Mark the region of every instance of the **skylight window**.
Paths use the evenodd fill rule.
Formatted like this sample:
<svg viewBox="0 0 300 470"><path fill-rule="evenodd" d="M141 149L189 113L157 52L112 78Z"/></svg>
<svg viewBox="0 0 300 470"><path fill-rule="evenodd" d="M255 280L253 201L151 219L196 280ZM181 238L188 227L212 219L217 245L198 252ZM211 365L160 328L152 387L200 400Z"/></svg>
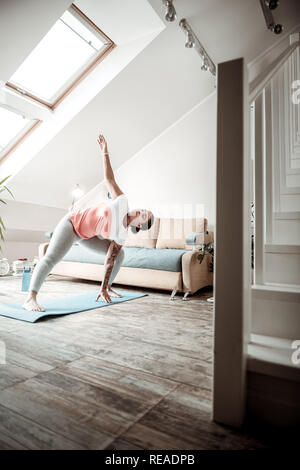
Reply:
<svg viewBox="0 0 300 470"><path fill-rule="evenodd" d="M11 88L47 106L52 109L58 105L62 100L76 85L104 56L109 51L116 45L72 3L70 8L63 14L12 76L6 86Z"/></svg>
<svg viewBox="0 0 300 470"><path fill-rule="evenodd" d="M5 156L23 140L23 139L40 121L30 119L22 115L18 112L14 110L10 109L3 105L0 105L0 161L2 162Z"/></svg>

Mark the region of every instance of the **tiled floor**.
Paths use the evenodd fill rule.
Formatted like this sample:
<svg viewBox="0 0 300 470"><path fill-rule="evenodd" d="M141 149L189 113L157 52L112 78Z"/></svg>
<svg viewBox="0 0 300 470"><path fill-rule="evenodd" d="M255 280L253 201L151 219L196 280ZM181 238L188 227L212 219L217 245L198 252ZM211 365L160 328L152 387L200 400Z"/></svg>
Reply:
<svg viewBox="0 0 300 470"><path fill-rule="evenodd" d="M0 317L0 340L5 342L7 356L5 365L0 365L0 449L241 449L267 448L270 444L241 432L221 426L211 421L212 358L212 319L213 305L205 300L213 294L210 290L201 291L183 303L180 296L173 302L169 302L169 293L144 289L148 296L128 302L67 316L46 319L33 324ZM40 301L50 298L93 291L98 288L96 283L51 276L41 289ZM21 303L26 295L20 291L20 278L4 277L0 279L0 303ZM136 288L124 288L117 286L118 290L143 291Z"/></svg>

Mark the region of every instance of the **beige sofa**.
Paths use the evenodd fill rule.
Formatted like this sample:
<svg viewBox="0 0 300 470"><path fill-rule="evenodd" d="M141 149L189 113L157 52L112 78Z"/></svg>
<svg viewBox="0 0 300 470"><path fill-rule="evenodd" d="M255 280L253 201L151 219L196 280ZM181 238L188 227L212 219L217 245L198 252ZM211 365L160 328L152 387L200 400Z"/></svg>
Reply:
<svg viewBox="0 0 300 470"><path fill-rule="evenodd" d="M213 233L207 231L207 219L203 218L184 219L164 218L156 218L150 230L133 234L130 229L123 249L125 254L122 266L113 283L118 284L167 290L172 291L171 297L172 301L176 293L184 293L183 299L186 300L188 294L192 294L204 287L213 285L213 273L208 269L212 258L208 254L200 265L198 258L203 244L213 240ZM91 259L82 254L80 246L73 246L68 255L54 267L50 274L74 277L84 279L102 281L104 272L104 260ZM49 243L42 243L39 248L39 257L44 256Z"/></svg>

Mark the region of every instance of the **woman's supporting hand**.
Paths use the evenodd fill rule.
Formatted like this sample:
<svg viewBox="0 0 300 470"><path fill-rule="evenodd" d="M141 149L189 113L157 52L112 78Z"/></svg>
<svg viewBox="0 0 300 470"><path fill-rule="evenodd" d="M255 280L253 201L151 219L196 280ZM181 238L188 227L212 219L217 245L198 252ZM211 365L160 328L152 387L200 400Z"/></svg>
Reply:
<svg viewBox="0 0 300 470"><path fill-rule="evenodd" d="M101 152L104 153L108 152L108 148L107 143L105 137L101 134L100 134L97 139L97 141L99 144Z"/></svg>
<svg viewBox="0 0 300 470"><path fill-rule="evenodd" d="M101 299L107 302L107 303L111 303L112 301L108 293L108 292L107 288L103 288L101 287L98 295L96 300L97 302L99 298L103 298Z"/></svg>
<svg viewBox="0 0 300 470"><path fill-rule="evenodd" d="M108 293L110 296L111 297L121 298L124 296L120 294L113 290L112 288L108 287Z"/></svg>

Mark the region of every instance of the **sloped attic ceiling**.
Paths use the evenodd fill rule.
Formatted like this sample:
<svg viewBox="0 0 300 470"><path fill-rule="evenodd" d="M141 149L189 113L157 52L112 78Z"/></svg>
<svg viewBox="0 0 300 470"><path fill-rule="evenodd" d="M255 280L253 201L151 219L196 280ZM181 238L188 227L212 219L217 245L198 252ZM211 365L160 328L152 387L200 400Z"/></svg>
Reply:
<svg viewBox="0 0 300 470"><path fill-rule="evenodd" d="M150 43L153 39L165 26L153 9L146 0L126 0L126 3L119 0L112 0L108 2L104 0L77 0L75 5L94 23L106 34L112 39L116 46L97 67L93 68L90 72L64 99L54 111L50 110L44 106L34 103L27 96L23 97L6 87L2 89L0 100L5 104L28 114L33 118L43 120L42 124L7 158L1 162L0 173L16 175L46 145L51 141L53 137L97 95L145 47ZM2 22L6 24L11 22L12 29L9 33L6 27L7 34L6 40L1 43L1 56L5 65L6 58L16 51L10 44L26 43L28 37L34 36L34 42L29 40L31 49L20 47L24 50L22 56L16 54L17 60L13 61L9 60L7 66L0 67L0 79L5 82L10 80L10 76L46 34L50 28L61 15L61 5L64 5L63 12L68 5L65 0L48 3L48 8L52 21L52 25L47 24L43 31L36 34L32 26L34 21L38 22L35 8L39 0L29 0L26 5L27 9L18 8L18 2L13 0L11 6L5 1L0 6L0 32ZM16 34L13 30L13 24L20 24L20 31ZM23 15L22 19L23 23L16 21L14 16ZM53 8L58 13L53 21ZM43 20L46 15L40 14Z"/></svg>
<svg viewBox="0 0 300 470"><path fill-rule="evenodd" d="M178 20L183 17L187 18L193 29L216 63L238 57L245 57L247 64L273 45L281 41L281 37L276 37L266 28L258 0L178 0L174 2L178 15L177 21L173 23L166 23L166 28L155 38L108 84L85 105L51 140L10 182L17 200L56 207L67 208L70 203L70 190L76 183L80 183L88 191L102 180L102 165L96 140L99 131L107 136L114 168L118 168L121 164L135 154L192 107L214 90L215 83L211 75L201 72L201 60L195 51L185 49L182 31L178 27ZM283 23L287 32L300 22L300 13L297 0L285 0L274 14L277 21ZM164 10L161 0L149 0L149 3L162 21ZM125 18L119 16L117 7L114 12L114 17L121 24ZM89 0L88 4L97 3L101 8L108 3ZM139 24L139 20L132 10L133 17Z"/></svg>

